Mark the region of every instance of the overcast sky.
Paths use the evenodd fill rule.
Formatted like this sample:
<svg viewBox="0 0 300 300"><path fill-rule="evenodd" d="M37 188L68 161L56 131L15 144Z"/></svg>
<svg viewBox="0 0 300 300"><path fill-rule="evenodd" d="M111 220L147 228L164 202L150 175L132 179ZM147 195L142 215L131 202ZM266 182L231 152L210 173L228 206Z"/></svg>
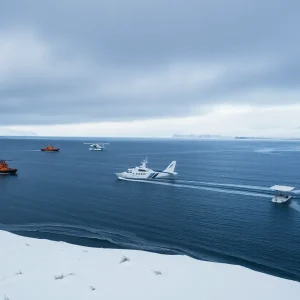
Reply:
<svg viewBox="0 0 300 300"><path fill-rule="evenodd" d="M300 137L300 1L296 0L183 0L108 0L63 0L59 1L21 0L0 1L0 135L34 132L40 135L123 136L168 136L177 133Z"/></svg>

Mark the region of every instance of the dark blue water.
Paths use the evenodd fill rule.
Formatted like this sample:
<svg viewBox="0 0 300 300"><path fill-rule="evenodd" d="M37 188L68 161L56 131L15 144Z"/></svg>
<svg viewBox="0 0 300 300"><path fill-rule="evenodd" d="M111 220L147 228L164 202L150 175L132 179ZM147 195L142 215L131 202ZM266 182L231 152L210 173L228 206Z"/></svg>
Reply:
<svg viewBox="0 0 300 300"><path fill-rule="evenodd" d="M300 281L300 198L296 198L288 203L280 205L272 203L268 187L275 184L291 185L300 188L300 142L248 141L188 141L166 140L106 140L111 143L105 152L92 152L87 150L87 145L82 144L83 140L34 140L0 139L0 158L15 160L10 162L10 166L18 168L18 176L0 176L0 228L23 235L64 241L97 247L107 247L141 249L163 253L184 254L200 259L237 264L278 276ZM117 180L114 173L137 165L147 154L149 161L149 166L155 169L165 168L171 160L177 160L177 180L142 183ZM61 149L61 153L45 153L36 151L50 142Z"/></svg>

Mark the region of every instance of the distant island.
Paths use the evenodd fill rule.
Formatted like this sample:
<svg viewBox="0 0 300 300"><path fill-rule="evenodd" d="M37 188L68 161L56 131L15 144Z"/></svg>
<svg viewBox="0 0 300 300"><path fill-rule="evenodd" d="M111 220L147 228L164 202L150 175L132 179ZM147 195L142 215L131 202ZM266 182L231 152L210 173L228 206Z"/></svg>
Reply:
<svg viewBox="0 0 300 300"><path fill-rule="evenodd" d="M244 140L300 140L300 138L291 138L269 137L265 137L237 136L229 136L215 135L203 134L199 135L191 134L175 134L171 137L177 139L190 139L194 140L203 139L217 139Z"/></svg>
<svg viewBox="0 0 300 300"><path fill-rule="evenodd" d="M187 134L175 134L171 137L173 138L184 139L233 139L233 137L227 137L219 135L213 135L205 134L201 135Z"/></svg>
<svg viewBox="0 0 300 300"><path fill-rule="evenodd" d="M244 140L300 140L300 138L284 138L276 137L278 138L274 137L251 137L241 136L237 136L239 137L235 137L235 139Z"/></svg>

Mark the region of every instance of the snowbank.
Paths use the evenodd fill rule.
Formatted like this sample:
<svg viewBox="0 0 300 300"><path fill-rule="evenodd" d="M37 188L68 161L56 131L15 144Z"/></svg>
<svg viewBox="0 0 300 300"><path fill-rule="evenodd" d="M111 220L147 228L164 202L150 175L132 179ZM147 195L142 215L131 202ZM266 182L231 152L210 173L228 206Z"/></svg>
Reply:
<svg viewBox="0 0 300 300"><path fill-rule="evenodd" d="M18 236L4 231L0 231L0 299L19 300L59 300L126 299L135 300L180 299L211 300L220 299L225 300L270 299L275 300L290 299L300 299L300 283L278 278L249 270L243 267L199 261L185 256L170 256L139 251L100 249L77 246L61 242L42 240ZM129 260L122 262L126 256Z"/></svg>

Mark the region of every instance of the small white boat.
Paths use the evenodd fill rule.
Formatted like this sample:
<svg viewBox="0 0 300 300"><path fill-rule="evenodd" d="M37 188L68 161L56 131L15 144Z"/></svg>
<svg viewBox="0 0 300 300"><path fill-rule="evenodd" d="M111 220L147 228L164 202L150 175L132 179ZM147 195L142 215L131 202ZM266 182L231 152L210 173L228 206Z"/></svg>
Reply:
<svg viewBox="0 0 300 300"><path fill-rule="evenodd" d="M106 149L105 145L107 145L110 143L83 143L86 144L90 145L89 150L92 151L102 151Z"/></svg>
<svg viewBox="0 0 300 300"><path fill-rule="evenodd" d="M116 176L120 179L126 179L145 180L149 180L165 178L170 177L177 175L175 171L176 163L176 161L172 161L168 167L165 170L161 171L156 171L151 169L147 167L148 159L147 161L147 158L142 161L140 166L136 167L130 168L126 171L120 173L116 173Z"/></svg>
<svg viewBox="0 0 300 300"><path fill-rule="evenodd" d="M272 202L277 203L284 203L291 199L292 197L290 193L295 189L294 187L277 185L273 185L275 186L270 187L271 190L275 192L275 196L272 198Z"/></svg>

